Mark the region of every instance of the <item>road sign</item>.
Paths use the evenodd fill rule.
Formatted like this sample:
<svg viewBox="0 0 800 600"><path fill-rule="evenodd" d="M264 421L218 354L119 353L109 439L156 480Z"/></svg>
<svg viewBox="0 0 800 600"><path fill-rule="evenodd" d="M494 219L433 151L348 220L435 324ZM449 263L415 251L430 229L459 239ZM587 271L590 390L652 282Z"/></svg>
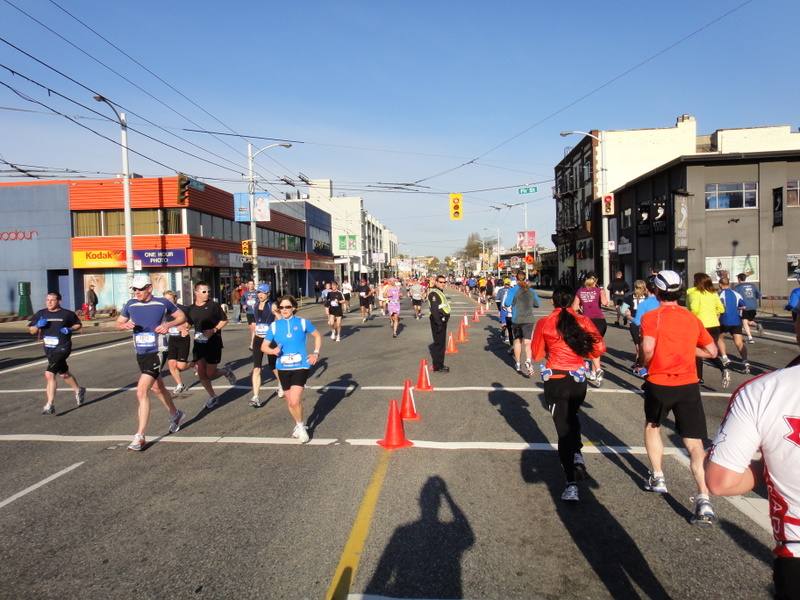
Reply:
<svg viewBox="0 0 800 600"><path fill-rule="evenodd" d="M524 187L518 188L518 194L527 194L534 193L538 192L538 187L536 186L528 186Z"/></svg>

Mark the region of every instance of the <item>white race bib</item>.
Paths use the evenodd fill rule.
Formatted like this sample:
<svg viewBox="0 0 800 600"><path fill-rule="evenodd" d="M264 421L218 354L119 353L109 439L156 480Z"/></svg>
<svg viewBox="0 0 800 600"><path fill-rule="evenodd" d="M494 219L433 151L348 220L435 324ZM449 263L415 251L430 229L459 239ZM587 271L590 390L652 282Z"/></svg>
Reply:
<svg viewBox="0 0 800 600"><path fill-rule="evenodd" d="M174 326L169 328L168 333L171 336L179 336L181 335L181 331L179 327L178 326Z"/></svg>
<svg viewBox="0 0 800 600"><path fill-rule="evenodd" d="M247 307L251 307L255 306L256 302L256 300L254 299L248 299L246 302Z"/></svg>
<svg viewBox="0 0 800 600"><path fill-rule="evenodd" d="M337 307L339 303L338 302L337 300L331 300L330 302L330 306L333 307Z"/></svg>
<svg viewBox="0 0 800 600"><path fill-rule="evenodd" d="M157 337L156 333L152 332L142 332L134 334L134 343L137 348L155 348L157 344Z"/></svg>
<svg viewBox="0 0 800 600"><path fill-rule="evenodd" d="M280 357L281 363L284 366L290 366L299 365L302 361L302 356L296 352L291 354L285 354Z"/></svg>
<svg viewBox="0 0 800 600"><path fill-rule="evenodd" d="M209 338L206 338L202 331L198 332L195 332L194 336L195 342L196 343L207 343L208 339Z"/></svg>
<svg viewBox="0 0 800 600"><path fill-rule="evenodd" d="M268 324L261 323L257 323L255 326L255 335L256 335L263 338L266 334L269 328Z"/></svg>
<svg viewBox="0 0 800 600"><path fill-rule="evenodd" d="M53 348L57 346L59 341L59 338L55 336L44 336L43 340L44 344L45 347L49 348Z"/></svg>

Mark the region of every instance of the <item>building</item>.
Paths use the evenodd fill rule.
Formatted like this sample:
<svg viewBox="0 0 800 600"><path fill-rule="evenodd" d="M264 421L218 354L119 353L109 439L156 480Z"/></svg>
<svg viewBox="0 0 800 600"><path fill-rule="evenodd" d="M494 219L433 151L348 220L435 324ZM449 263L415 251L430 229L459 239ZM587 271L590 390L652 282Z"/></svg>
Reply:
<svg viewBox="0 0 800 600"><path fill-rule="evenodd" d="M0 203L6 231L22 232L12 243L19 244L0 255L0 284L5 292L0 300L0 312L16 312L15 297L19 282L30 282L33 301L36 306L48 291L60 291L68 308L81 307L88 285L95 285L102 309L120 308L131 295L127 288L122 179L13 183L0 183ZM234 221L234 195L217 188L193 181L184 204L178 204L178 177L165 178L137 178L131 180L131 202L135 271L150 274L157 295L168 289L176 289L181 302L192 302L192 282L207 281L215 291L215 296L224 301L230 287L250 277L253 269L242 254L242 241L250 239L250 224ZM333 269L332 256L308 250L308 226L302 219L273 211L271 221L258 223L259 279L269 282L277 290L298 294L313 263ZM325 219L315 212L316 223L324 227Z"/></svg>

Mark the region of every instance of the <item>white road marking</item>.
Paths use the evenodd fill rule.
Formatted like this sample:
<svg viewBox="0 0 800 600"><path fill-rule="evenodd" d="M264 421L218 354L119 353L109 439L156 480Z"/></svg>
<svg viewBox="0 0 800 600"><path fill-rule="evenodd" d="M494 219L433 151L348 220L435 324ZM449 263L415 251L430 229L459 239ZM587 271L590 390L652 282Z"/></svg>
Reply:
<svg viewBox="0 0 800 600"><path fill-rule="evenodd" d="M81 355L93 352L106 350L115 347L127 344L132 344L131 340L126 340L126 341L90 349L73 352L70 356L70 358ZM44 364L47 364L48 360L44 359L34 362L28 363L0 371L0 375Z"/></svg>
<svg viewBox="0 0 800 600"><path fill-rule="evenodd" d="M84 464L82 461L74 464L59 472L54 474L39 482L27 488L0 502L0 508L1 508L39 488Z"/></svg>

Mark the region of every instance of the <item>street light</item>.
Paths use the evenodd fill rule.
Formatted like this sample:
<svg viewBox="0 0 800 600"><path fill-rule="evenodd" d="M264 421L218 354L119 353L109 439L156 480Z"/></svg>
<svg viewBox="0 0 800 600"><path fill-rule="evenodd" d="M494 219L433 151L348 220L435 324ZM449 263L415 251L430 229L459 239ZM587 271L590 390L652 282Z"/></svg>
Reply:
<svg viewBox="0 0 800 600"><path fill-rule="evenodd" d="M126 114L119 113L113 103L101 95L95 94L93 97L96 101L106 103L112 110L116 116L121 128L121 134L123 191L124 227L127 283L126 288L130 296L134 273L134 262L132 232L132 219L130 185L129 155L128 151Z"/></svg>
<svg viewBox="0 0 800 600"><path fill-rule="evenodd" d="M259 284L258 263L258 251L257 228L254 210L255 198L255 187L254 160L257 155L264 151L277 146L288 148L292 147L292 143L278 143L269 145L253 153L252 150L252 144L248 141L248 157L249 183L248 187L249 195L250 226L251 244L251 251L253 270L253 279L256 286Z"/></svg>
<svg viewBox="0 0 800 600"><path fill-rule="evenodd" d="M607 180L606 157L604 141L604 132L600 130L600 137L594 135L590 133L581 131L564 131L559 134L563 137L573 134L582 134L597 140L599 146L601 169L599 196L601 200L605 196L607 189ZM608 218L601 213L601 226L602 246L601 250L602 262L602 271L601 275L603 283L607 285L610 281L609 233Z"/></svg>
<svg viewBox="0 0 800 600"><path fill-rule="evenodd" d="M484 230L491 231L497 231L497 259L496 263L497 267L497 273L498 279L500 276L500 228L484 228Z"/></svg>

